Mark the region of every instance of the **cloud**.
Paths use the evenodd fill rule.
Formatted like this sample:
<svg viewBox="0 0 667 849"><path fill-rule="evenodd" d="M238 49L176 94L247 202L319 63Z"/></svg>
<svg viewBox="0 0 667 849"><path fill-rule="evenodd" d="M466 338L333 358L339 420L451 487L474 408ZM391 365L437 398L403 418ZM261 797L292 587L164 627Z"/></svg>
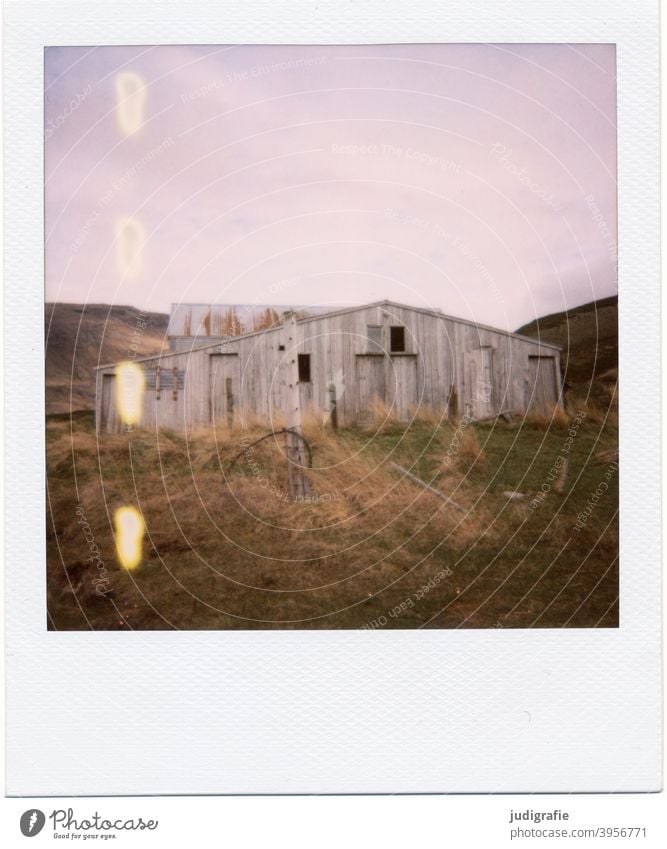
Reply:
<svg viewBox="0 0 667 849"><path fill-rule="evenodd" d="M130 304L161 311L180 300L254 302L279 279L296 278L293 302L362 302L384 296L433 306L484 323L513 328L549 310L573 306L617 291L612 238L616 231L615 53L612 45L395 45L357 47L249 46L48 48L45 63L46 187L46 299ZM144 235L140 275L125 274L116 262L118 221L136 219ZM140 125L129 135L118 125L118 76L144 82Z"/></svg>

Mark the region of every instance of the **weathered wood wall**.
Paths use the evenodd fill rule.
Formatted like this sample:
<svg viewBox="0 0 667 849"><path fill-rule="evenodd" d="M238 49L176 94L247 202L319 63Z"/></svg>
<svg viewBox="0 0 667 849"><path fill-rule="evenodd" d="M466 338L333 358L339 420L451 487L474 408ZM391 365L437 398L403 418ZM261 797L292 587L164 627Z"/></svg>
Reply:
<svg viewBox="0 0 667 849"><path fill-rule="evenodd" d="M338 424L362 423L370 418L373 399L378 396L403 421L422 407L444 412L451 408L450 395L454 391L459 414L481 418L506 411L546 410L560 399L560 350L539 342L426 311L384 303L301 320L297 325L297 353L310 355L310 382L300 385L302 407L320 412L328 408L329 384L336 384ZM287 351L280 351L280 327L225 340L219 345L137 361L144 369L183 372L183 389L176 390L146 388L141 426L187 430L230 419L230 412L239 422L243 416L269 417L283 410L286 396L284 361ZM122 426L109 398L115 365L97 371L97 420L100 431L117 430ZM405 327L405 351L393 353L389 350L391 326ZM367 326L380 327L381 353L368 337Z"/></svg>

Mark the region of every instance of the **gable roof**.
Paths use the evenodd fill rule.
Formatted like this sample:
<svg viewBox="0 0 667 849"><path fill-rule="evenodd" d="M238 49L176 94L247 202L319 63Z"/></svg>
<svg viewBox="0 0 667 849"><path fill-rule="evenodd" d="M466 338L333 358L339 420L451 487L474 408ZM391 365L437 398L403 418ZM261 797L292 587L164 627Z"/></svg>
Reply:
<svg viewBox="0 0 667 849"><path fill-rule="evenodd" d="M403 304L385 299L383 300L355 306L336 309L324 313L309 315L298 319L297 324L303 324L314 321L318 321L371 308L382 307L391 307L415 312L473 327L481 331L487 331L518 339L562 352L562 347L537 338L515 333L487 325L480 324L471 320L459 318L445 314L439 310L419 307ZM278 324L261 330L253 331L236 336L230 335L223 337L218 337L217 341L204 344L196 344L197 337L185 337L193 339L193 346L189 349L178 351L154 354L146 357L132 359L132 362L145 362L220 347L220 338L224 338L231 343L240 340L275 332L281 329L282 325ZM95 367L96 371L114 366L119 363L110 363Z"/></svg>

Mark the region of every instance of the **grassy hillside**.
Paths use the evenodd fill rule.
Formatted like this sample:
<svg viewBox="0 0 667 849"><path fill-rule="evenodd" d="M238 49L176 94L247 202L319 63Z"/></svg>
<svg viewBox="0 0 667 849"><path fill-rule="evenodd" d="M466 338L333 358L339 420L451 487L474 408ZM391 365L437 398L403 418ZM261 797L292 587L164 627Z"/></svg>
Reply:
<svg viewBox="0 0 667 849"><path fill-rule="evenodd" d="M308 474L317 500L299 505L280 499L287 482L281 437L261 443L230 467L233 456L264 429L200 434L187 440L172 433L134 433L107 438L97 445L90 416L76 418L71 435L69 422L51 420L47 430L49 466L48 560L49 627L59 629L414 628L612 627L618 622L616 424L597 410L576 427L570 444L565 418L546 428L544 422L478 424L457 433L452 425L423 420L406 429L397 423L378 423L376 430L343 430L335 434L312 423L306 431L313 444L314 470ZM130 573L117 565L112 528L113 511L126 503L139 505L147 527L142 563ZM459 510L403 477L390 465L395 460L456 501ZM100 595L94 582L101 564L89 561L91 537L99 553L110 592ZM576 524L603 480L608 486L579 530Z"/></svg>
<svg viewBox="0 0 667 849"><path fill-rule="evenodd" d="M148 355L162 350L169 316L156 313L142 313L133 307L87 304L46 304L45 314L46 376L46 414L94 409L95 392L94 369L98 365L127 358L130 351L136 350L136 356ZM146 328L140 325L146 321Z"/></svg>
<svg viewBox="0 0 667 849"><path fill-rule="evenodd" d="M559 345L563 350L563 368L566 385L571 388L585 386L597 381L607 383L616 381L618 364L618 298L614 296L583 305L568 311L549 315L521 327L516 332Z"/></svg>
<svg viewBox="0 0 667 849"><path fill-rule="evenodd" d="M48 628L55 629L252 629L614 627L618 624L618 428L616 408L615 302L610 300L542 320L521 330L564 345L567 365L567 412L518 422L446 423L425 411L407 427L379 410L371 427L333 430L314 419L304 428L313 450L312 500L297 505L285 499L287 469L282 435L251 446L268 428L256 426L183 435L138 431L96 440L91 412L47 418L47 481ZM140 565L130 572L118 564L113 523L115 511L128 503L140 509L146 528ZM101 359L121 358L136 316L115 314L106 329L121 327L124 335ZM423 489L397 471L392 462L406 468L456 504ZM161 344L160 330L146 336L146 344ZM62 382L67 360L63 353L57 375Z"/></svg>

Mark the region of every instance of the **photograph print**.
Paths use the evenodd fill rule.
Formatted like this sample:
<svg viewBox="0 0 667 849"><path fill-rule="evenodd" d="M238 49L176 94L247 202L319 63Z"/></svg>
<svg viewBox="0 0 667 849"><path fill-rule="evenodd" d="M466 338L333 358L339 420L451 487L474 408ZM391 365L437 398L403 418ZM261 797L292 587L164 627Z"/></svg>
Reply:
<svg viewBox="0 0 667 849"><path fill-rule="evenodd" d="M48 47L44 52L44 165L47 628L52 631L615 628L619 627L616 53L612 44L476 44L344 45L175 45Z"/></svg>

